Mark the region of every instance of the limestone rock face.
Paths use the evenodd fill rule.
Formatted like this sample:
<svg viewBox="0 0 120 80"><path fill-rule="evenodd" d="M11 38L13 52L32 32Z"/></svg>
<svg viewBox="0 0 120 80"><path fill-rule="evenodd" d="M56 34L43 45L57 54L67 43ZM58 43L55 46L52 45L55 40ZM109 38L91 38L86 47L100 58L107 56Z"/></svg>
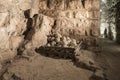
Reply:
<svg viewBox="0 0 120 80"><path fill-rule="evenodd" d="M62 37L63 36L70 38L75 39L73 43L77 44L76 43L75 40L82 40L90 43L90 45L94 45L94 43L96 43L97 38L99 35L99 0L87 0L83 1L79 0L0 0L0 35L1 33L0 42L0 50L11 51L15 53L17 52L17 50L21 49L23 50L32 48L33 49L46 45L48 43L47 38L48 40L48 34L49 36L53 30L55 33L59 33ZM60 41L60 39L57 39L57 41ZM65 43L63 44L66 44L66 41L64 41ZM0 54L1 56L1 52Z"/></svg>
<svg viewBox="0 0 120 80"><path fill-rule="evenodd" d="M27 19L25 18L24 11L28 9L31 9L32 5L31 4L31 0L21 0L23 1L15 0L0 0L0 35L1 33L0 42L0 56L5 59L1 61L8 60L9 60L11 55L12 55L13 58L17 53L17 50L20 45L24 40L24 35L22 34L26 31ZM5 57L7 58L4 58Z"/></svg>
<svg viewBox="0 0 120 80"><path fill-rule="evenodd" d="M90 45L94 45L92 44L97 42L94 42L97 38L99 35L99 20L100 16L99 9L99 0L85 0L85 2L80 0L55 0L49 1L51 0L47 0L47 4L46 5L46 0L42 0L40 3L40 13L41 13L49 17L51 17L55 20L54 24L54 28L55 32L65 36L70 36L68 37L80 40L84 40L83 39L90 43ZM45 8L42 8L43 7Z"/></svg>
<svg viewBox="0 0 120 80"><path fill-rule="evenodd" d="M45 16L41 14L37 14L39 15L36 15L27 22L30 23L28 27L27 25L27 29L29 29L29 31L27 31L23 34L25 34L25 40L29 40L27 41L32 43L32 46L30 47L36 48L47 44L47 35L49 35L49 34L52 29L53 23L54 25L54 20L52 18Z"/></svg>

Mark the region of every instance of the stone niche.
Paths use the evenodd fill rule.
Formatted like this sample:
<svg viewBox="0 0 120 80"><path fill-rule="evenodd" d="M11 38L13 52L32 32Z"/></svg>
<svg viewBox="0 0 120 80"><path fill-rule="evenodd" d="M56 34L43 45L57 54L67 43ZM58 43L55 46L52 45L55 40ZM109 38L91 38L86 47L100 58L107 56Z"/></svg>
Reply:
<svg viewBox="0 0 120 80"><path fill-rule="evenodd" d="M99 8L100 10L100 1L98 0L46 0L42 0L40 3L39 7L40 7L39 13L52 18L54 21L54 25L53 25L51 34L54 34L64 36L64 39L68 38L77 40L78 42L81 41L85 42L87 45L91 45L95 46L98 42L98 38L100 33L100 25L99 21L100 15ZM51 43L53 44L57 43L55 42ZM52 36L53 38L53 35ZM49 37L50 39L50 36Z"/></svg>

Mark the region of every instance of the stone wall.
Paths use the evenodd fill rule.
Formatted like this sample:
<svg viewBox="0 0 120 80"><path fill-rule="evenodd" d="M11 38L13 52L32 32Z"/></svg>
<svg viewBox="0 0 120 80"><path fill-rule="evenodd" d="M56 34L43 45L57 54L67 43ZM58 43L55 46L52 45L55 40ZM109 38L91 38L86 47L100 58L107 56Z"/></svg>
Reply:
<svg viewBox="0 0 120 80"><path fill-rule="evenodd" d="M19 51L19 54L21 54L27 49L34 49L47 44L47 35L51 34L52 31L60 34L63 36L67 36L74 39L79 40L85 41L86 44L92 45L94 46L97 42L98 41L97 39L99 35L99 8L100 8L99 4L99 0L0 0L0 35L1 33L0 42L0 51L3 50L0 53L1 59L3 59L1 53L6 55L11 55L9 56L14 57ZM10 51L10 54L5 54L8 51Z"/></svg>
<svg viewBox="0 0 120 80"><path fill-rule="evenodd" d="M46 0L42 0L40 3L40 13L46 16L50 17L54 19L54 25L53 27L55 32L62 34L60 35L69 36L71 38L82 40L86 40L86 42L90 42L87 44L93 45L93 43L97 43L93 41L97 41L96 40L99 35L99 21L100 15L99 10L100 8L99 3L100 5L99 0L82 0L84 1L80 0L48 0L46 3ZM48 3L49 5L45 4Z"/></svg>

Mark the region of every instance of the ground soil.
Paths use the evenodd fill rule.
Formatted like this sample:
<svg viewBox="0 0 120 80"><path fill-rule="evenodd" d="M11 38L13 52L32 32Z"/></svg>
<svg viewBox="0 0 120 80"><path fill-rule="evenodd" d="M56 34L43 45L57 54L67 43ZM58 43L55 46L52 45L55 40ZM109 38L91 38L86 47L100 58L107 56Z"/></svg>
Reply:
<svg viewBox="0 0 120 80"><path fill-rule="evenodd" d="M6 78L6 80L91 80L90 78L93 74L93 72L89 70L78 67L75 66L71 60L57 59L52 58L43 56L44 55L36 54L35 55L27 59L28 58L18 58L14 61L12 63L8 68L4 75L4 78ZM120 45L118 45L110 40L102 39L100 45L102 49L102 52L96 54L99 55L96 58L96 63L100 65L104 70L105 75L106 75L108 80L120 80L120 59ZM14 74L14 78L13 76ZM15 79L12 79L13 78Z"/></svg>

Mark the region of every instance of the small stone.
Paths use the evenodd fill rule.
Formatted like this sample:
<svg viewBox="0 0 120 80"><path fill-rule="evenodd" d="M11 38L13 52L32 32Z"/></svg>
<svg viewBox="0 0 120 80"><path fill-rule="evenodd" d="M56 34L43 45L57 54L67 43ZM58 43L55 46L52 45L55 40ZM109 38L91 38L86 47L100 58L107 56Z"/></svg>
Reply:
<svg viewBox="0 0 120 80"><path fill-rule="evenodd" d="M72 39L72 42L76 47L77 43L75 39Z"/></svg>
<svg viewBox="0 0 120 80"><path fill-rule="evenodd" d="M68 42L69 44L71 41L72 40L68 37L66 37L66 39Z"/></svg>
<svg viewBox="0 0 120 80"><path fill-rule="evenodd" d="M81 41L77 40L76 43L79 44L80 42Z"/></svg>
<svg viewBox="0 0 120 80"><path fill-rule="evenodd" d="M65 43L63 46L64 47L68 47Z"/></svg>
<svg viewBox="0 0 120 80"><path fill-rule="evenodd" d="M62 43L63 41L63 47L69 47L67 46L68 44L68 43L66 39L66 37L63 37Z"/></svg>
<svg viewBox="0 0 120 80"><path fill-rule="evenodd" d="M51 46L55 46L56 44L56 42L54 40L51 44Z"/></svg>
<svg viewBox="0 0 120 80"><path fill-rule="evenodd" d="M60 42L60 38L58 38L60 37L56 38L56 42Z"/></svg>
<svg viewBox="0 0 120 80"><path fill-rule="evenodd" d="M62 47L62 45L61 41L56 44L58 48L59 47Z"/></svg>
<svg viewBox="0 0 120 80"><path fill-rule="evenodd" d="M55 34L60 38L62 37L62 35L58 33Z"/></svg>
<svg viewBox="0 0 120 80"><path fill-rule="evenodd" d="M53 37L52 36L51 41L54 41L55 39L55 37Z"/></svg>
<svg viewBox="0 0 120 80"><path fill-rule="evenodd" d="M51 46L49 43L46 45L50 47Z"/></svg>
<svg viewBox="0 0 120 80"><path fill-rule="evenodd" d="M57 47L62 47L62 45L57 45Z"/></svg>

